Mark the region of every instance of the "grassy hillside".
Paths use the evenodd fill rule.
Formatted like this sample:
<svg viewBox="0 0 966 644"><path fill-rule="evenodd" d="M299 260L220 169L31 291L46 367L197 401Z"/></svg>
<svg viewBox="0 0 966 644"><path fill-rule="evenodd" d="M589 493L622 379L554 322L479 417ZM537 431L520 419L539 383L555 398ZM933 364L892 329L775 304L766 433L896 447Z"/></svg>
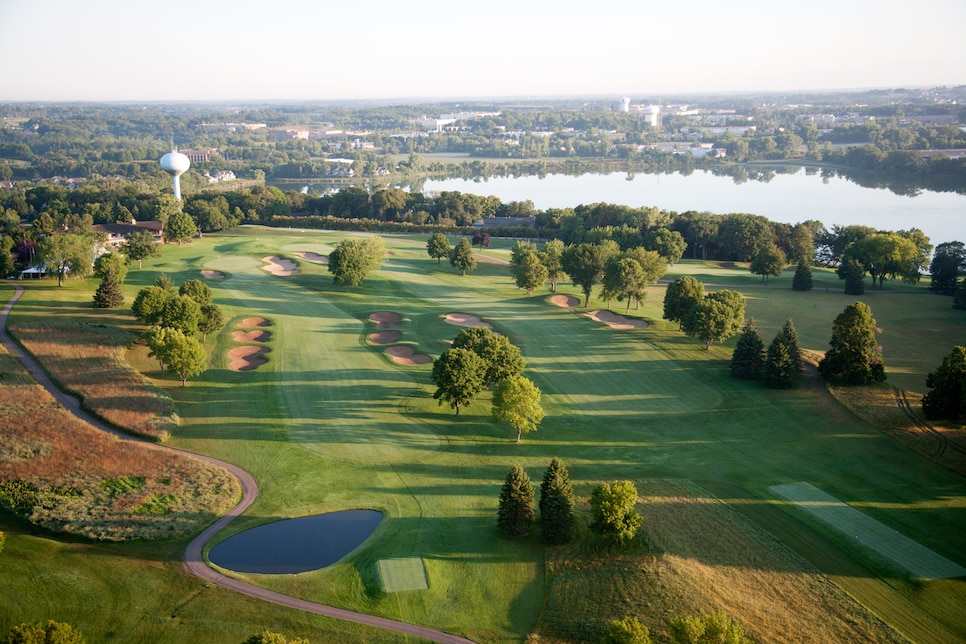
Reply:
<svg viewBox="0 0 966 644"><path fill-rule="evenodd" d="M815 383L783 392L732 379L727 368L733 342L708 351L661 319L663 286L654 287L638 314L653 322L646 330L618 331L551 303L545 291L528 298L513 283L504 264L481 257L478 271L464 277L426 255L424 237L384 237L390 256L383 268L347 293L333 287L324 266L297 259L295 252L328 253L342 234L245 229L166 250L127 277L127 302L162 271L179 284L208 268L225 272L226 279L208 281L230 324L207 342L212 368L186 386L160 373L143 348L128 351L127 360L169 391L181 419L168 444L233 462L254 474L262 491L257 503L222 536L282 517L361 507L380 509L388 516L364 546L331 568L293 576L238 575L287 594L456 632L481 641L519 641L531 633L576 639L596 636L550 623L571 608L555 604L558 562L597 561L605 582L616 560L591 548L546 552L536 539L513 542L498 538L494 519L500 484L517 461L538 481L552 456L564 459L585 503L595 481L678 481L688 492L660 486L641 496L642 509L664 495L726 503L731 514L711 516L709 530L742 515L771 539L761 541L769 556L756 557L755 549L735 548L732 556L708 554L674 511L652 511L638 554L673 570L760 571L773 583L791 571L808 586L828 576L837 583L839 615L874 615L917 642L966 640L966 619L955 609L966 597L962 580L919 582L796 511L767 490L778 483L808 482L962 565L966 491L963 479L920 456L844 409ZM668 277L687 272L710 284L738 285L767 341L792 316L805 349L824 350L835 315L858 298L870 304L879 325L890 384L921 393L926 373L938 365L966 324L947 298L892 289L852 299L840 293L838 280L817 270L815 291L764 288L747 270L684 261ZM402 314L400 341L436 358L459 330L442 319L450 311L477 314L521 347L528 364L525 374L543 390L547 419L518 445L510 428L492 422L486 393L456 416L431 398L430 366L400 366L366 340L376 327L367 317L378 310ZM659 633L672 613L727 609L759 641L798 639L786 618L798 610L778 592L754 608L735 602L722 577L692 595L687 574L666 574L658 586L643 582L649 568L637 561L623 586L595 598L589 583L576 583L574 605L605 619L633 613ZM13 317L18 325L49 317L110 323L133 331L139 328L127 310L103 313L88 306L96 284L90 280L58 287L50 281L32 283ZM101 596L121 567L105 566L102 574L75 550L100 552L103 546L64 543L58 536L32 536L14 522L4 553L51 544L35 568L59 575L78 566L87 571L66 587L78 595ZM175 594L197 582L176 571L182 542L168 542L155 559L142 544L111 547L133 571ZM239 321L255 315L272 321L269 362L253 371L231 372L226 355ZM18 598L32 571L17 569L14 590L0 590L0 627L41 617L62 618L111 640L95 619L80 612L66 616ZM377 585L377 561L395 557L422 557L430 584L426 591L384 594ZM153 597L119 596L115 610L139 611L147 624L169 617ZM276 611L315 641L346 639L313 619ZM300 273L280 278L261 270L261 258L272 255L297 260ZM813 639L851 635L831 616L813 625ZM274 609L259 606L234 615L252 633ZM205 620L182 618L182 632L205 633ZM894 639L887 626L869 626L873 639ZM508 258L505 242L484 254ZM770 284L790 284L790 274ZM160 625L154 642L167 638ZM145 625L141 641L153 639Z"/></svg>

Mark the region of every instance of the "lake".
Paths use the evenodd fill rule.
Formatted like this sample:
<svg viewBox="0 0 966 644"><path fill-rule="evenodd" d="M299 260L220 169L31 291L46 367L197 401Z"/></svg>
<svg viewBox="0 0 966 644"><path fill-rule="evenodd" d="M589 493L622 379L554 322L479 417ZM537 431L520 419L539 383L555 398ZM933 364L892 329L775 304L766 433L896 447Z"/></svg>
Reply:
<svg viewBox="0 0 966 644"><path fill-rule="evenodd" d="M503 177L476 180L470 179L427 180L419 187L423 192L454 191L497 197L503 202L531 200L538 209L573 207L582 204L605 202L636 207L653 207L680 212L691 210L723 214L740 212L761 215L773 221L795 224L810 219L820 220L829 229L834 225L864 225L886 230L922 229L934 244L950 241L966 241L966 195L949 192L922 191L914 196L899 195L886 189L866 188L839 176L826 177L800 169L790 173L774 174L769 181L748 180L744 182L698 170L687 176L679 174L638 174L630 176L624 173Z"/></svg>

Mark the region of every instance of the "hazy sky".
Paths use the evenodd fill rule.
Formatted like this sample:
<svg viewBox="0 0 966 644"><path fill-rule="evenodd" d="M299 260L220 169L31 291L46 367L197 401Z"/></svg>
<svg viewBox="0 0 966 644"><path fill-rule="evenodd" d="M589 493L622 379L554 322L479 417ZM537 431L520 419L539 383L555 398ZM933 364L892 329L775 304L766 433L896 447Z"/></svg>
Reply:
<svg viewBox="0 0 966 644"><path fill-rule="evenodd" d="M141 0L0 0L0 100L182 100L426 98L580 95L646 96L679 93L966 85L966 0L684 0L492 0L472 3L455 0L175 0L148 3Z"/></svg>

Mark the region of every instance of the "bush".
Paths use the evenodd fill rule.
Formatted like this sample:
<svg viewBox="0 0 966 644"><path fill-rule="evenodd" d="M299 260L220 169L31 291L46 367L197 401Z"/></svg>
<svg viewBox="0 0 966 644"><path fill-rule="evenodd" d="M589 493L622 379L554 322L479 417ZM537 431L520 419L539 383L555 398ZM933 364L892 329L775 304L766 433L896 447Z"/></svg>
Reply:
<svg viewBox="0 0 966 644"><path fill-rule="evenodd" d="M7 644L84 644L85 641L81 633L68 624L50 620L46 624L39 622L33 625L27 624L21 624L12 628L6 638Z"/></svg>
<svg viewBox="0 0 966 644"><path fill-rule="evenodd" d="M623 619L612 621L601 639L601 644L650 644L651 640L649 630L635 618L631 617L624 617Z"/></svg>
<svg viewBox="0 0 966 644"><path fill-rule="evenodd" d="M594 520L590 527L602 535L611 539L619 545L623 545L631 541L636 535L644 519L636 512L637 489L631 481L616 481L609 484L602 484L595 489L592 496L591 503Z"/></svg>
<svg viewBox="0 0 966 644"><path fill-rule="evenodd" d="M751 640L745 636L741 625L727 616L724 612L720 611L703 617L683 616L674 617L669 625L672 641L676 644L751 644Z"/></svg>

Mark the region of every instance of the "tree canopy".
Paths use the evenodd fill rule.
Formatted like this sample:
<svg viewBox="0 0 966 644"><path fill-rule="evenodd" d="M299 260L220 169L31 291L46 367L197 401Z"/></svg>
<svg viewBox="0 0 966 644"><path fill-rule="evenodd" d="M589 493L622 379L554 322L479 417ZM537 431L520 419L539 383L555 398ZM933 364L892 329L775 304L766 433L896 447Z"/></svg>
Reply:
<svg viewBox="0 0 966 644"><path fill-rule="evenodd" d="M515 464L509 472L501 489L498 511L497 524L502 535L506 537L518 537L527 535L535 521L533 503L534 495L532 483L521 465Z"/></svg>
<svg viewBox="0 0 966 644"><path fill-rule="evenodd" d="M535 431L545 415L541 403L541 391L527 378L520 376L510 376L500 381L493 396L492 405L492 415L497 421L509 423L516 432L516 442L520 442L522 433Z"/></svg>
<svg viewBox="0 0 966 644"><path fill-rule="evenodd" d="M591 503L593 518L592 529L620 545L624 545L633 539L643 522L643 518L636 512L637 490L631 481L624 480L601 484L595 488L592 494Z"/></svg>
<svg viewBox="0 0 966 644"><path fill-rule="evenodd" d="M434 233L427 242L427 252L431 258L437 258L437 263L440 264L442 258L446 257L448 258L451 252L451 246L448 238L442 233Z"/></svg>
<svg viewBox="0 0 966 644"><path fill-rule="evenodd" d="M693 277L685 275L678 278L668 285L665 295L663 318L669 321L681 324L692 308L704 299L704 284Z"/></svg>
<svg viewBox="0 0 966 644"><path fill-rule="evenodd" d="M830 348L819 363L818 370L824 379L838 381L848 385L861 385L886 380L883 358L879 350L875 336L877 327L870 308L861 301L848 306L834 319Z"/></svg>
<svg viewBox="0 0 966 644"><path fill-rule="evenodd" d="M926 385L929 390L922 399L922 409L927 418L947 420L961 424L966 423L966 346L956 346L950 354L944 357L941 365L927 376Z"/></svg>
<svg viewBox="0 0 966 644"><path fill-rule="evenodd" d="M69 274L75 277L85 277L91 273L93 260L94 237L86 234L49 234L41 240L37 247L37 259L46 267L48 271L56 274L58 279L58 286L62 286L64 277Z"/></svg>
<svg viewBox="0 0 966 644"><path fill-rule="evenodd" d="M445 402L455 409L455 413L458 417L461 405L467 405L474 396L483 390L487 368L486 362L471 350L453 346L444 352L434 361L431 378L437 389L433 396L441 405Z"/></svg>
<svg viewBox="0 0 966 644"><path fill-rule="evenodd" d="M483 386L488 387L503 380L520 374L526 366L518 347L512 344L507 337L492 332L488 327L468 327L460 330L452 344L451 348L462 348L473 352L481 359L484 366Z"/></svg>
<svg viewBox="0 0 966 644"><path fill-rule="evenodd" d="M685 334L703 341L709 351L713 342L721 342L735 335L740 329L744 321L745 302L742 294L736 291L723 289L709 294L691 308L680 324Z"/></svg>
<svg viewBox="0 0 966 644"><path fill-rule="evenodd" d="M160 249L155 240L154 236L149 230L139 229L132 232L126 236L126 241L123 247L124 254L129 258L138 262L139 269L142 268L142 264L143 260L160 255Z"/></svg>
<svg viewBox="0 0 966 644"><path fill-rule="evenodd" d="M584 307L588 306L590 295L594 286L602 276L607 261L610 256L618 253L619 249L616 243L610 240L605 240L599 244L583 243L566 247L562 255L561 263L563 270L571 279L576 286L580 287L585 296Z"/></svg>
<svg viewBox="0 0 966 644"><path fill-rule="evenodd" d="M761 249L750 263L749 269L753 274L760 275L766 284L769 276L780 276L787 263L787 259L785 253L773 243Z"/></svg>
<svg viewBox="0 0 966 644"><path fill-rule="evenodd" d="M350 287L358 286L371 271L379 269L385 261L385 247L381 237L373 236L362 239L358 238L342 239L329 256L328 270L333 276L333 283L346 290Z"/></svg>
<svg viewBox="0 0 966 644"><path fill-rule="evenodd" d="M467 271L475 270L476 266L476 262L470 241L464 237L460 241L452 250L450 256L450 262L452 266L460 270L462 275L465 275Z"/></svg>
<svg viewBox="0 0 966 644"><path fill-rule="evenodd" d="M164 227L165 234L168 239L175 241L180 245L186 240L189 240L198 233L197 225L189 214L180 210L170 215Z"/></svg>

